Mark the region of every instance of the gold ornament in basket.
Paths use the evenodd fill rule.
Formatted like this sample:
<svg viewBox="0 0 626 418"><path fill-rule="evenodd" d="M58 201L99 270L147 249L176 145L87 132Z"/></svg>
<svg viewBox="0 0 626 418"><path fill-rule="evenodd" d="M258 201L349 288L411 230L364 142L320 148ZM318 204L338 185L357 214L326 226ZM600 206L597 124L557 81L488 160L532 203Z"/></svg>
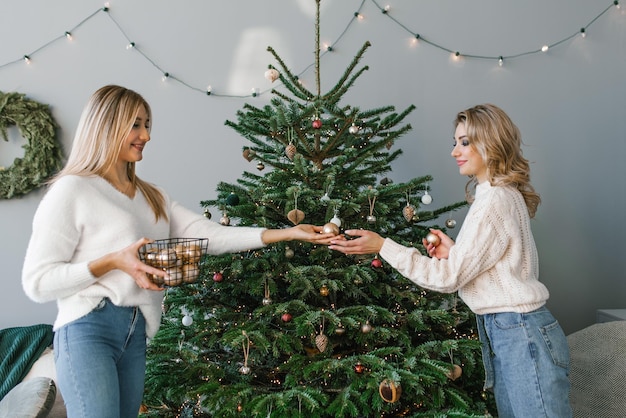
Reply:
<svg viewBox="0 0 626 418"><path fill-rule="evenodd" d="M153 267L161 269L165 271L169 277L165 278L153 275L149 275L151 280L158 285L173 286L177 286L196 282L199 276L200 270L199 265L202 255L206 254L208 247L208 239L204 238L171 238L169 239L156 240L151 243L146 244L139 249L139 257L141 261Z"/></svg>

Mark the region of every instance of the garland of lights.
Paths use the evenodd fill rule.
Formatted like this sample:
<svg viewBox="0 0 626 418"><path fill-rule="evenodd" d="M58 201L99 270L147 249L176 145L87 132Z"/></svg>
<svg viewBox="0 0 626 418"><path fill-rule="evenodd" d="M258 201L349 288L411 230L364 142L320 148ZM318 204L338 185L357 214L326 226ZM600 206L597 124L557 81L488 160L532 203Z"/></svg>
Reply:
<svg viewBox="0 0 626 418"><path fill-rule="evenodd" d="M5 141L8 141L8 128L14 124L18 127L22 136L27 140L24 157L15 159L13 165L7 168L0 167L0 198L8 199L25 194L38 187L60 167L62 155L60 147L56 139L56 125L49 110L48 106L26 98L22 93L6 93L0 92L0 131Z"/></svg>
<svg viewBox="0 0 626 418"><path fill-rule="evenodd" d="M391 8L387 6L383 7L375 0L370 0L381 13L407 32L411 34L415 42L419 41L441 50L452 54L454 58L467 58L497 61L501 67L505 60L544 52L569 40L578 35L585 37L587 33L588 28L610 9L614 7L620 9L620 0L612 0L609 5L586 25L582 27L574 33L560 40L544 45L540 48L512 55L505 54L490 56L465 53L440 45L432 40L410 29L398 19L394 17ZM161 73L161 81L173 80L192 90L219 97L235 97L242 98L258 96L272 89L260 93L258 88L253 88L250 95L240 95L214 94L210 85L205 89L192 86L186 82L178 78L170 72L164 70L152 59L143 52L127 35L121 26L111 15L109 6L107 2L104 6L85 18L75 27L33 51L16 60L9 62L0 65L0 69L8 65L21 61L30 62L33 55L62 37L72 40L74 31L100 12L105 12L126 39L128 43L125 48L135 50L140 54ZM322 55L332 51L334 47L347 32L352 23L363 18L361 11L366 0L361 0L359 7L334 43L326 45ZM311 64L298 74L298 77L315 65Z"/></svg>

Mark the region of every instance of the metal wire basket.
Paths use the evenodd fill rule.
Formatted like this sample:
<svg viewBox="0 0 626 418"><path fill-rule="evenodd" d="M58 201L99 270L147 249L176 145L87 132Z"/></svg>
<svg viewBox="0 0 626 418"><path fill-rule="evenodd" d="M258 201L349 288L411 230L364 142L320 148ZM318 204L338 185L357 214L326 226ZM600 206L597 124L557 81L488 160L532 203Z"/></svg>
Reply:
<svg viewBox="0 0 626 418"><path fill-rule="evenodd" d="M156 240L143 246L139 250L139 257L141 261L153 267L161 269L167 273L169 277L165 279L162 277L154 275L149 275L151 280L156 284L168 286L177 286L196 282L200 273L200 261L203 255L206 254L208 247L208 239L204 238L170 238L168 239Z"/></svg>

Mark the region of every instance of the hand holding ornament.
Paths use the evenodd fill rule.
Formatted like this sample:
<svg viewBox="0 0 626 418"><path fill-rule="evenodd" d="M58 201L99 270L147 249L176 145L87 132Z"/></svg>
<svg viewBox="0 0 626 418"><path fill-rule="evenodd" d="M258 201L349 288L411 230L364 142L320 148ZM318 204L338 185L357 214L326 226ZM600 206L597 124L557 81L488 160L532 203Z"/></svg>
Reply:
<svg viewBox="0 0 626 418"><path fill-rule="evenodd" d="M358 229L360 230L346 230L344 234L357 238L348 240L343 236L338 236L331 240L329 248L346 254L373 254L379 252L384 242L384 238L372 231Z"/></svg>
<svg viewBox="0 0 626 418"><path fill-rule="evenodd" d="M429 233L422 241L427 253L432 257L440 259L444 259L448 258L450 248L454 245L454 241L444 233L439 230L431 229Z"/></svg>

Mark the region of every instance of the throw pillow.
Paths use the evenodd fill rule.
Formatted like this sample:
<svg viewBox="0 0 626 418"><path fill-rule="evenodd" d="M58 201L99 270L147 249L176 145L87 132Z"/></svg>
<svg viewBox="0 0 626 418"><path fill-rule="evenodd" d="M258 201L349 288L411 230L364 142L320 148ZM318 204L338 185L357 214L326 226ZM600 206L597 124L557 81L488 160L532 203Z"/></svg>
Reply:
<svg viewBox="0 0 626 418"><path fill-rule="evenodd" d="M0 402L0 418L43 418L47 416L53 406L56 396L56 385L52 379L45 377L38 377L30 380L21 382L10 390Z"/></svg>

